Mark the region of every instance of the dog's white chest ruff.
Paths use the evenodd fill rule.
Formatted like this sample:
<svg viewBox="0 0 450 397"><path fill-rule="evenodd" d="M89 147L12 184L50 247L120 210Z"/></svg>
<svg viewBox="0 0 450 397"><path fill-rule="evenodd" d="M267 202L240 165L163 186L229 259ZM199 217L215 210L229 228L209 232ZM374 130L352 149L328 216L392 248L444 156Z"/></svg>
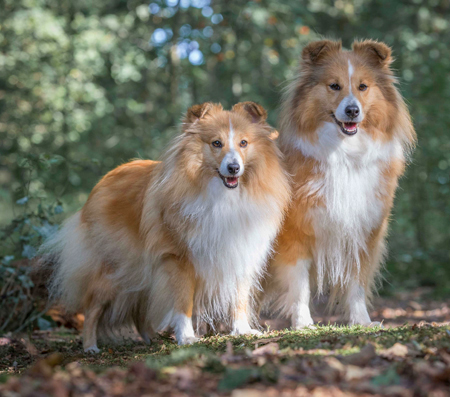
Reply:
<svg viewBox="0 0 450 397"><path fill-rule="evenodd" d="M352 273L359 271L362 256L367 252L367 243L371 233L381 225L384 209L385 183L383 179L383 170L392 158L401 154L401 147L395 143L385 144L375 141L363 131L352 137L342 137L337 133L333 133L336 129L334 125L328 126L326 122L319 134L319 141L314 144L301 140L298 145L304 155L318 160L318 165L310 183L310 192L322 198L325 206L311 208L310 215L316 238L314 261L317 268L319 291L325 282L333 285L349 283Z"/></svg>
<svg viewBox="0 0 450 397"><path fill-rule="evenodd" d="M203 288L196 301L203 308L212 306L215 313L207 313L216 316L227 316L226 311L235 304L239 284L246 283L253 285L258 284L258 280L263 271L281 220L281 212L275 201L268 198L264 201L255 201L240 186L236 189L230 190L225 188L221 180L217 177L210 182L207 192L193 201L185 203L181 209L183 217L188 219L190 224L194 226L187 242L195 269L200 281L205 281Z"/></svg>

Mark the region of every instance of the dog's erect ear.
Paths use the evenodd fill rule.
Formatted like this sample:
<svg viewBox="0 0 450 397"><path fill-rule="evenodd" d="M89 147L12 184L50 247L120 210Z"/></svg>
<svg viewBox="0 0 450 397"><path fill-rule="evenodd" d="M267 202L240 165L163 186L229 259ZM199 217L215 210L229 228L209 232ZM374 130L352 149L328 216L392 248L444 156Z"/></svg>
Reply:
<svg viewBox="0 0 450 397"><path fill-rule="evenodd" d="M364 57L370 61L373 65L378 66L388 66L393 61L391 48L382 42L378 42L374 40L365 40L363 41L355 41L352 46L353 51L357 54Z"/></svg>
<svg viewBox="0 0 450 397"><path fill-rule="evenodd" d="M184 118L183 123L184 124L190 125L203 118L210 112L213 110L223 110L222 106L221 104L217 104L210 102L206 102L202 104L195 105L189 108Z"/></svg>
<svg viewBox="0 0 450 397"><path fill-rule="evenodd" d="M339 52L342 48L342 41L321 40L312 42L305 47L302 52L302 58L305 63L309 63L313 64L320 63L326 56L336 52Z"/></svg>
<svg viewBox="0 0 450 397"><path fill-rule="evenodd" d="M245 102L241 102L233 106L232 111L235 112L239 112L243 114L253 122L251 123L264 123L267 118L267 111L260 105L254 102L249 101Z"/></svg>

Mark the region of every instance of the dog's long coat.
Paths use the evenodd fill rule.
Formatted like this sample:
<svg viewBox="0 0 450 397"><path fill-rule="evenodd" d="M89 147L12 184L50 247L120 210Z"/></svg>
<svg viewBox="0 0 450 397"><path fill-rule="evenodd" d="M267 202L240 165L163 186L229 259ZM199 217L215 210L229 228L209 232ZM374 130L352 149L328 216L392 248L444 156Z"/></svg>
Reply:
<svg viewBox="0 0 450 397"><path fill-rule="evenodd" d="M133 323L145 340L154 332L173 326L179 344L191 343L196 340L192 323L193 314L208 321L228 321L235 334L254 333L249 324L249 304L253 290L257 287L290 196L289 182L281 163L279 150L270 138L271 128L265 123L266 111L254 102L236 104L231 111L224 111L220 105L208 103L190 108L183 123L183 132L173 143L161 162L140 160L125 164L108 173L94 188L82 210L68 220L61 230L44 248L56 266L50 289L53 296L60 299L69 310L83 311L86 316L84 335L84 350L97 351L97 329L109 330Z"/></svg>
<svg viewBox="0 0 450 397"><path fill-rule="evenodd" d="M395 85L396 81L390 68L391 51L386 45L373 41L353 42L353 51L343 51L340 42L325 40L311 43L303 50L300 75L290 86L285 97L281 116L279 145L286 159L288 172L293 175L293 199L277 242L276 255L270 266L271 282L265 292L274 291L276 307L290 317L295 329L313 324L309 307L312 283L319 293L331 291L330 307L339 301L350 324L367 324L371 322L367 307L385 251L384 240L398 179L404 171L406 157L415 142L415 134L407 108Z"/></svg>

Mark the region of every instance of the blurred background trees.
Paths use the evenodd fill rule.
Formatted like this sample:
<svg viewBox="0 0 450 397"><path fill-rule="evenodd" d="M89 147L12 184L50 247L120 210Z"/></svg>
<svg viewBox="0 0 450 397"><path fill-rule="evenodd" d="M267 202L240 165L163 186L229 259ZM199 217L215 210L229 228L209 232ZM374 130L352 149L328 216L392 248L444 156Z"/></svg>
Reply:
<svg viewBox="0 0 450 397"><path fill-rule="evenodd" d="M341 39L347 48L356 37L382 40L393 47L401 90L410 107L419 138L419 144L397 196L389 240L390 251L385 286L412 288L423 285L433 286L437 292L448 292L450 249L450 132L450 3L446 0L304 0L258 0L252 1L220 0L150 0L146 3L136 0L1 0L0 15L0 194L1 256L0 276L11 273L11 263L23 257L32 258L41 239L48 235L62 219L82 206L96 181L110 169L132 158L156 158L175 134L181 116L190 105L208 100L220 102L227 108L239 101L252 100L261 103L269 112L271 124L276 124L280 95L285 83L297 70L300 51L304 44L321 36Z"/></svg>

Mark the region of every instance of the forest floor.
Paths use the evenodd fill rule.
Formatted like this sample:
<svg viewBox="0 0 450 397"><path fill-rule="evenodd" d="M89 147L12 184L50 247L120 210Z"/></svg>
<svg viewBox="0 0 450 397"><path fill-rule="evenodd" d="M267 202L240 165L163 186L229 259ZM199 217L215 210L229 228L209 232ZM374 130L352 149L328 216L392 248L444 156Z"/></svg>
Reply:
<svg viewBox="0 0 450 397"><path fill-rule="evenodd" d="M197 344L187 347L178 347L171 335L163 334L149 346L136 339L128 339L119 345L103 344L101 353L94 355L83 353L79 330L62 327L20 335L0 337L0 396L130 396L150 395L175 396L229 395L236 396L337 396L368 395L415 396L450 396L450 303L426 298L428 291L418 290L408 293L399 293L394 296L377 298L371 316L374 321L383 321L383 329L320 324L334 324L337 318L314 316L319 323L316 329L294 331L287 329L287 322L267 319L263 321L266 332L260 337L233 337L225 335L215 335L202 338Z"/></svg>

